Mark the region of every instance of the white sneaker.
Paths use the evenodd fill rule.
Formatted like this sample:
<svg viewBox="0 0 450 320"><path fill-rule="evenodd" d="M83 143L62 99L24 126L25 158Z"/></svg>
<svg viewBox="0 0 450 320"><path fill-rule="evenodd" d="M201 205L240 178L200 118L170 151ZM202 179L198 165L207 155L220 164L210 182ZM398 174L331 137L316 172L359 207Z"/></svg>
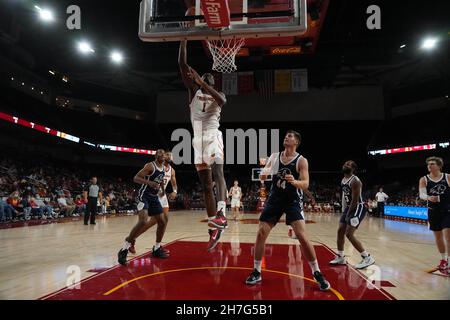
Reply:
<svg viewBox="0 0 450 320"><path fill-rule="evenodd" d="M356 267L354 268L359 269L364 269L371 265L373 265L375 263L375 259L371 256L370 255L366 257L358 264L354 266Z"/></svg>
<svg viewBox="0 0 450 320"><path fill-rule="evenodd" d="M336 256L335 259L331 260L329 263L329 264L334 265L346 265L346 261L344 256Z"/></svg>

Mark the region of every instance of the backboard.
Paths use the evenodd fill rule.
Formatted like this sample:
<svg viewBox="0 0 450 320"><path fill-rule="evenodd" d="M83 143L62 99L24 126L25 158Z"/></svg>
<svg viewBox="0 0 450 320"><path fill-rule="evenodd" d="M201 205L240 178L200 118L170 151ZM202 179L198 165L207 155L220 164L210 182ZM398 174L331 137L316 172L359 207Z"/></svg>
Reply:
<svg viewBox="0 0 450 320"><path fill-rule="evenodd" d="M209 28L202 10L202 1L209 4L216 0L142 0L141 5L139 27L139 36L142 41L151 42L179 41L184 40L211 40L241 38L264 38L275 37L298 36L306 32L307 28L307 0L228 0L229 15L230 25L224 28L216 29Z"/></svg>

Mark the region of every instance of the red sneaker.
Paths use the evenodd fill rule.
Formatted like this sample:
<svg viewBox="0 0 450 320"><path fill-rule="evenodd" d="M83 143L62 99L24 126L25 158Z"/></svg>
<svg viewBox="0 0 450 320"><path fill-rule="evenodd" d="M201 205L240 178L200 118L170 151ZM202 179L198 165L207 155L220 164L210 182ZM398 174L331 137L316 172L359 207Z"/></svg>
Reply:
<svg viewBox="0 0 450 320"><path fill-rule="evenodd" d="M136 241L134 239L131 243L130 247L129 247L128 251L133 254L136 254L135 245Z"/></svg>
<svg viewBox="0 0 450 320"><path fill-rule="evenodd" d="M438 265L438 270L442 273L447 275L448 273L448 266L449 268L447 260L441 260L439 266Z"/></svg>
<svg viewBox="0 0 450 320"><path fill-rule="evenodd" d="M214 219L212 219L208 222L208 226L212 228L217 228L224 229L228 227L227 220L227 218L223 215L222 211L219 211Z"/></svg>
<svg viewBox="0 0 450 320"><path fill-rule="evenodd" d="M218 244L222 233L223 233L223 229L215 229L213 230L209 230L210 238L207 250L210 251L214 249L217 245Z"/></svg>

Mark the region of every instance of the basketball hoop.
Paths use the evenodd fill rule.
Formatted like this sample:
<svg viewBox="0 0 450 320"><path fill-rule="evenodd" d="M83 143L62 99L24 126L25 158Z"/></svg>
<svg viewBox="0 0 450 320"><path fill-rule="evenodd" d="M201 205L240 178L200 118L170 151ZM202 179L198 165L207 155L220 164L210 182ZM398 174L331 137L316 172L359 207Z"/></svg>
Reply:
<svg viewBox="0 0 450 320"><path fill-rule="evenodd" d="M231 73L236 71L237 67L235 63L235 58L237 54L245 43L245 38L231 38L233 39L219 40L206 40L211 53L213 57L213 65L212 70L223 73Z"/></svg>

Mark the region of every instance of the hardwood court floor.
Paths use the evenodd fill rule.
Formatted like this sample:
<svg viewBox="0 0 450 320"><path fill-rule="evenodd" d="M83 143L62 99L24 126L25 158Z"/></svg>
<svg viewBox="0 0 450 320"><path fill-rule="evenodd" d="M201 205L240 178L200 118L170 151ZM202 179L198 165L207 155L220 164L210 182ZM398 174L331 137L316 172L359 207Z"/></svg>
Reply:
<svg viewBox="0 0 450 320"><path fill-rule="evenodd" d="M136 221L136 215L113 218L99 217L97 226L84 226L81 221L75 221L0 230L0 299L37 299L43 297L53 299L151 299L164 294L167 299L205 299L200 287L190 289L187 283L180 292L167 284L186 277L179 272L191 272L191 277L206 278L204 286L208 287L220 280L228 284L222 295L219 290L212 299L333 299L341 297L347 299L450 299L450 278L426 273L438 263L439 255L435 249L433 237L425 225L374 218L367 218L357 232L367 249L376 259L376 266L360 273L351 267L334 267L326 265L333 253L327 248L336 249L335 240L339 215L307 215L307 230L315 245L322 270L329 278L335 292L331 294L321 294L310 280L311 274L308 266L302 258L296 241L287 237L287 226L280 223L269 236L263 286L263 294L258 294L258 289L245 289L241 295L230 295L230 291L244 285L243 280L252 267L252 249L257 227L255 214L244 214L244 221L237 223L231 220L216 253L206 253L207 229L203 211L178 211L172 213L164 241L171 252L171 259L158 262L147 257L155 238L155 230L150 230L137 241L137 254L127 267L116 267L117 251L122 245L124 238ZM91 278L82 282L80 290L59 290L66 287L69 273L75 270L73 266L79 267L81 279ZM360 257L350 245L346 245L346 254L351 265L359 262ZM279 297L273 296L274 291L283 292ZM361 275L369 277L370 281L364 280ZM210 272L199 270L206 267ZM156 278L151 275L160 272ZM225 256L228 262L224 264ZM212 272L220 270L227 272Z"/></svg>

